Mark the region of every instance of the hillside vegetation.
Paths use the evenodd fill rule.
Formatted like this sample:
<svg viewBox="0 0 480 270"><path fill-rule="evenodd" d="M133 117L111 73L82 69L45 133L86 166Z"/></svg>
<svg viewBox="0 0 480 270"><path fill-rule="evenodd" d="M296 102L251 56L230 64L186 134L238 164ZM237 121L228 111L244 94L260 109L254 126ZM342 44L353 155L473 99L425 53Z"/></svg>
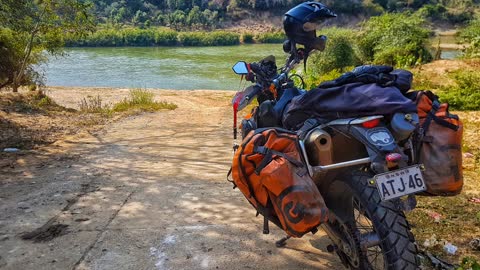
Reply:
<svg viewBox="0 0 480 270"><path fill-rule="evenodd" d="M258 15L266 12L276 16L283 14L286 10L304 1L298 0L218 0L210 1L194 0L190 1L182 0L140 0L122 1L103 0L94 2L94 11L99 23L107 23L115 25L130 25L146 27L153 25L166 26L176 29L189 28L223 28L231 22L242 19L256 19ZM389 12L418 11L436 23L456 24L463 23L472 18L480 2L479 0L349 0L340 1L326 0L321 2L325 4L340 15L363 18Z"/></svg>

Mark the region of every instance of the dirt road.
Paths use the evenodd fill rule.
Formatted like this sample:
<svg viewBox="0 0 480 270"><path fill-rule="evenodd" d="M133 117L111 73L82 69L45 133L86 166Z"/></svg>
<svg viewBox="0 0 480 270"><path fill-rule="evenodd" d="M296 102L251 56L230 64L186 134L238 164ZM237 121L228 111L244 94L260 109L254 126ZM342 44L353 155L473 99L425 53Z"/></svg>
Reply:
<svg viewBox="0 0 480 270"><path fill-rule="evenodd" d="M0 269L261 269L342 269L335 255L325 252L328 239L321 231L315 235L289 241L286 248L277 249L273 243L285 235L278 229L271 226L271 235L262 235L262 218L255 218L255 212L237 189L233 190L232 185L225 180L232 154L231 114L228 102L232 92L208 91L159 91L158 98L176 103L179 107L175 110L144 114L127 118L109 125L96 134L79 134L25 156L18 154L16 163L9 167L0 169ZM99 90L77 89L74 94L65 94L65 90L58 89L49 93L59 103L74 107L81 97ZM127 90L103 91L102 95L106 101L119 100Z"/></svg>

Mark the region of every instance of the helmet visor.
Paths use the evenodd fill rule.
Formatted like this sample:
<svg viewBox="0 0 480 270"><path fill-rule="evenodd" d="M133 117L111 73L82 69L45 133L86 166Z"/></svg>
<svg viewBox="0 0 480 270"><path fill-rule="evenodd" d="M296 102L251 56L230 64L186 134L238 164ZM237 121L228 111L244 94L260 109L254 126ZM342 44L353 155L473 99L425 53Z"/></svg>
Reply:
<svg viewBox="0 0 480 270"><path fill-rule="evenodd" d="M317 30L325 26L326 22L326 20L317 20L319 21L311 22L307 22L303 24L303 30L308 32L311 31Z"/></svg>

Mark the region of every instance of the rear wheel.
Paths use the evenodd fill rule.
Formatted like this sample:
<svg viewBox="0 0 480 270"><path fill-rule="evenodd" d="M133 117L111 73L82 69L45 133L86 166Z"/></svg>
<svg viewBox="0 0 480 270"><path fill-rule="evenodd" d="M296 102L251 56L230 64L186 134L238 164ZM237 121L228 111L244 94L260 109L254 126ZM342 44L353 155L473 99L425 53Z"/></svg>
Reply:
<svg viewBox="0 0 480 270"><path fill-rule="evenodd" d="M417 251L413 235L403 212L399 210L390 202L382 202L376 187L368 184L373 175L363 172L356 172L332 183L325 197L329 209L339 218L334 221L328 221L327 226L341 239L342 245L335 250L345 265L351 269L396 269L408 270L418 269Z"/></svg>

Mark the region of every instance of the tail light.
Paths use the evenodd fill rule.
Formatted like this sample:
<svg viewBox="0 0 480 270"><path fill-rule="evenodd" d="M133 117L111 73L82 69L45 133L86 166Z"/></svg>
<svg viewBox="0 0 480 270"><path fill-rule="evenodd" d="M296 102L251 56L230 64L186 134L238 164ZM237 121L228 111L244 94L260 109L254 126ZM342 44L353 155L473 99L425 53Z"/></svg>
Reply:
<svg viewBox="0 0 480 270"><path fill-rule="evenodd" d="M372 119L374 120L370 120L362 123L362 125L364 128L368 128L368 129L376 127L380 124L380 119Z"/></svg>
<svg viewBox="0 0 480 270"><path fill-rule="evenodd" d="M387 166L390 170L394 169L398 169L398 162L400 162L402 158L402 155L398 153L388 153L385 158L387 162Z"/></svg>
<svg viewBox="0 0 480 270"><path fill-rule="evenodd" d="M402 155L398 153L390 153L386 155L386 161L389 162L395 163L400 161L402 159Z"/></svg>

